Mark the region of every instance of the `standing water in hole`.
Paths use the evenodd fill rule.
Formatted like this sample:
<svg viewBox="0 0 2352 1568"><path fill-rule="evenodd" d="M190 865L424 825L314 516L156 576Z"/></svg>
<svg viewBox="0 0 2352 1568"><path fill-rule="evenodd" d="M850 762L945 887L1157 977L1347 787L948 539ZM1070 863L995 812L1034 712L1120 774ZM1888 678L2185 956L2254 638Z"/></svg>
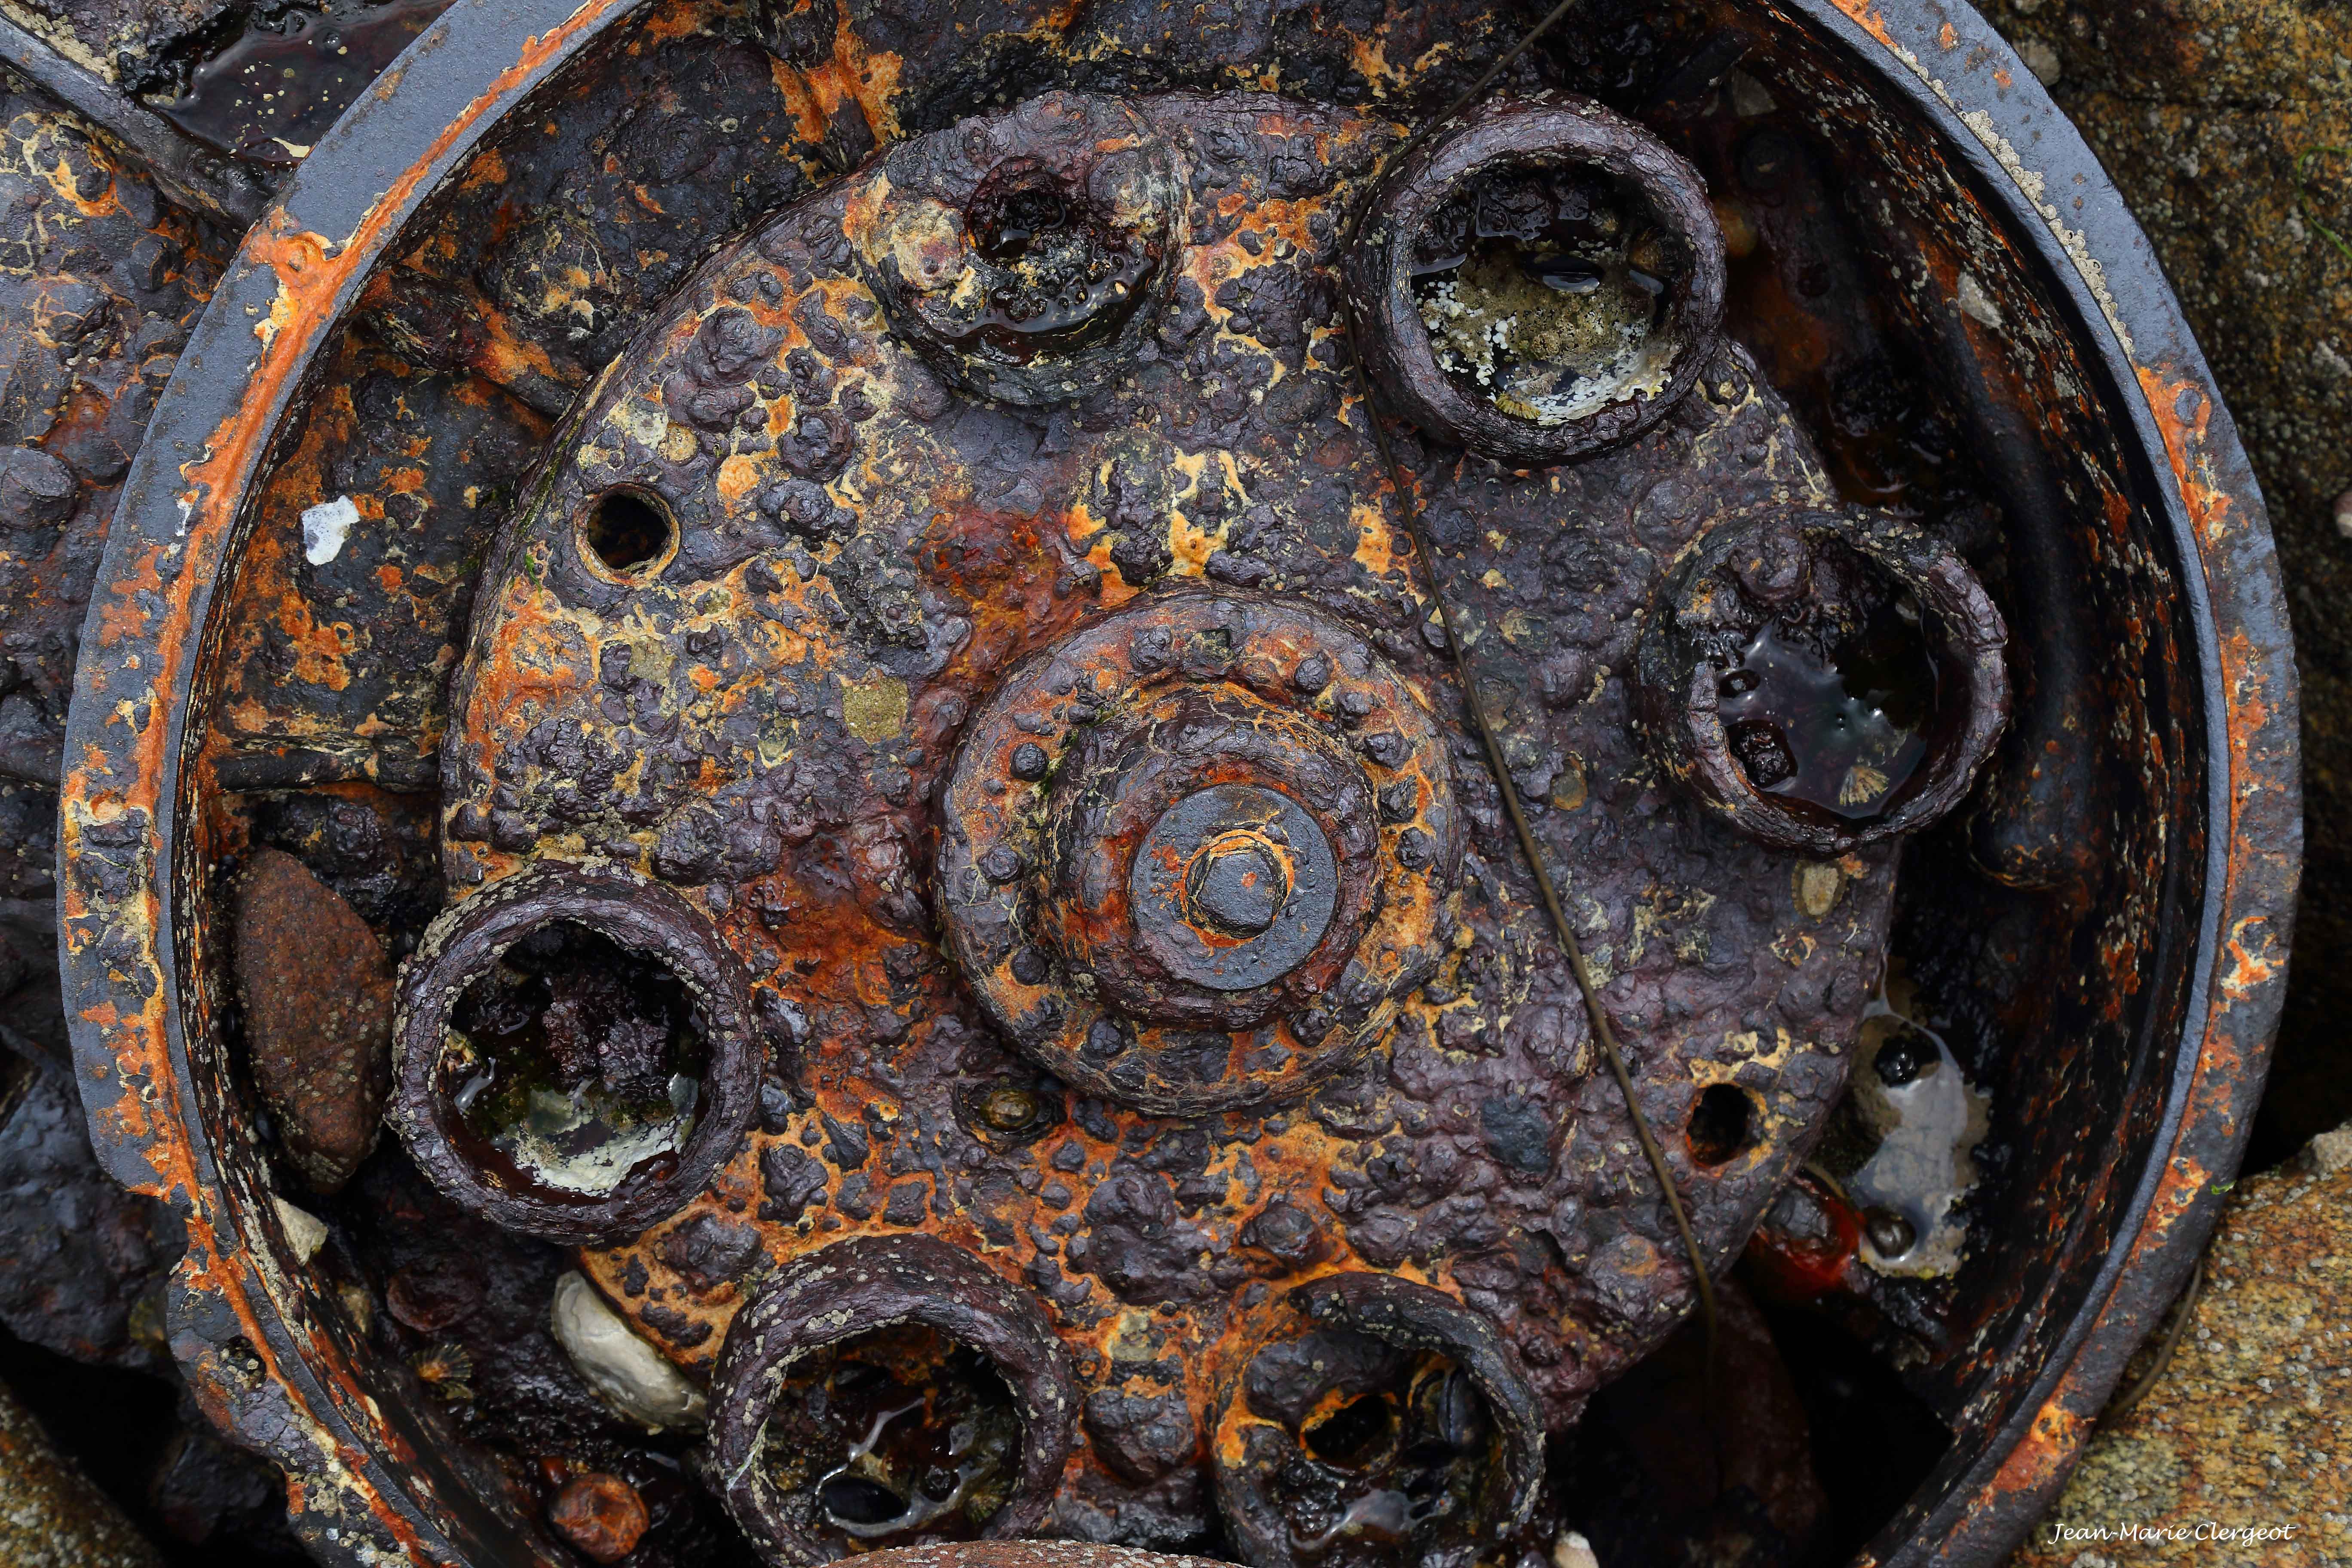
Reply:
<svg viewBox="0 0 2352 1568"><path fill-rule="evenodd" d="M1293 1547L1303 1560L1368 1568L1411 1568L1431 1561L1452 1561L1474 1548L1485 1533L1499 1466L1497 1434L1480 1394L1456 1364L1442 1355L1425 1352L1413 1357L1391 1388L1353 1394L1336 1389L1300 1429L1301 1458L1275 1477L1273 1489L1291 1520Z"/></svg>
<svg viewBox="0 0 2352 1568"><path fill-rule="evenodd" d="M1450 376L1516 417L1552 426L1583 417L1638 391L1658 392L1669 378L1673 344L1657 340L1674 262L1664 233L1641 217L1641 204L1602 175L1522 170L1489 177L1441 207L1417 238L1413 293L1438 363Z"/></svg>
<svg viewBox="0 0 2352 1568"><path fill-rule="evenodd" d="M1851 632L1832 624L1798 625L1784 617L1769 620L1756 631L1718 679L1717 709L1731 749L1755 787L1768 794L1805 802L1843 819L1865 819L1878 815L1893 802L1927 756L1937 672L1908 602L1890 599L1877 606Z"/></svg>
<svg viewBox="0 0 2352 1568"><path fill-rule="evenodd" d="M441 1070L444 1089L459 1114L451 1136L484 1168L514 1185L593 1200L610 1194L635 1173L658 1179L673 1168L695 1125L706 1052L694 1026L691 998L669 970L583 927L559 921L514 944L492 972L473 983L456 1009Z"/></svg>
<svg viewBox="0 0 2352 1568"><path fill-rule="evenodd" d="M818 1360L811 1372L786 1384L768 1418L759 1455L805 1533L905 1544L919 1537L972 1540L1010 1497L1019 1461L1020 1420L1010 1392L985 1357L926 1328L909 1326L865 1336Z"/></svg>

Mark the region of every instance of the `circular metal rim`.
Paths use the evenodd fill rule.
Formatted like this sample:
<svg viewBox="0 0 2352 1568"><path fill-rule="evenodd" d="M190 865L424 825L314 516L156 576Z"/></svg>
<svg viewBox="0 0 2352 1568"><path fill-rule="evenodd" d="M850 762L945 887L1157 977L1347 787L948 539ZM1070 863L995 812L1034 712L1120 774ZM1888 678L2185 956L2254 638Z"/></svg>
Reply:
<svg viewBox="0 0 2352 1568"><path fill-rule="evenodd" d="M119 502L85 626L59 801L59 944L68 1025L94 1146L118 1181L172 1205L190 1231L170 1313L175 1351L215 1420L288 1465L304 1489L296 1525L322 1561L352 1562L386 1551L461 1560L458 1540L494 1527L446 1468L414 1452L394 1456L351 1366L307 1323L291 1249L268 1204L228 1201L191 1072L180 932L186 915L180 816L196 740L186 705L212 622L215 584L234 564L246 521L240 501L301 389L300 375L411 217L506 113L646 0L458 0L320 142L266 219L247 235L163 397ZM2189 637L2202 688L2208 827L2185 1016L2152 1152L2083 1306L2043 1350L2021 1334L2003 1363L2031 1363L2023 1393L1992 1442L1948 1458L1867 1554L1890 1565L1996 1560L2057 1489L2129 1353L2170 1301L2213 1225L2258 1099L2284 984L2301 841L2295 677L2281 581L2258 490L2235 431L2150 247L2087 147L2007 44L1961 0L1790 0L1784 11L1853 56L1937 132L1999 210L2090 346L2180 559ZM226 1357L233 1344L260 1356L258 1384Z"/></svg>
<svg viewBox="0 0 2352 1568"><path fill-rule="evenodd" d="M1291 1321L1286 1331L1258 1334L1218 1381L1223 1387L1210 1430L1219 1515L1236 1540L1270 1547L1252 1517L1266 1504L1265 1491L1229 1448L1237 1421L1269 1419L1247 1411L1246 1369L1259 1352L1282 1340L1326 1327L1350 1331L1400 1348L1431 1351L1449 1356L1477 1389L1493 1417L1502 1444L1506 1510L1494 1533L1501 1537L1523 1525L1536 1505L1545 1477L1544 1422L1537 1397L1522 1378L1491 1321L1438 1289L1400 1277L1343 1271L1290 1290L1283 1305ZM1266 1551L1265 1561L1296 1568L1297 1554L1285 1548Z"/></svg>
<svg viewBox="0 0 2352 1568"><path fill-rule="evenodd" d="M423 1428L391 1429L358 1364L320 1327L278 1206L225 1191L222 1152L207 1138L184 1005L194 992L180 935L193 852L181 827L201 734L188 710L223 582L251 523L245 498L278 431L305 396L304 372L348 319L367 279L406 228L489 134L556 74L655 0L456 0L316 144L270 209L246 235L161 397L121 493L84 626L59 816L59 950L69 1034L94 1150L116 1181L167 1204L184 1223L188 1247L167 1291L166 1321L174 1354L209 1419L286 1468L302 1498L289 1515L306 1548L322 1563L465 1562L483 1540L554 1568L573 1559L528 1521L494 1515Z"/></svg>
<svg viewBox="0 0 2352 1568"><path fill-rule="evenodd" d="M1381 382L1419 426L1475 453L1515 465L1550 466L1630 440L1658 423L1695 386L1718 340L1724 308L1726 260L1722 238L1698 172L1645 128L1597 103L1563 93L1475 105L1382 175L1360 247L1344 265L1357 318L1367 325L1365 352L1379 363ZM1690 271L1670 291L1682 340L1664 384L1654 395L1637 392L1559 425L1546 426L1506 413L1493 402L1465 393L1440 363L1412 293L1411 250L1423 226L1450 194L1486 170L1545 157L1596 169L1637 186L1656 217L1690 252ZM1545 153L1530 153L1516 139L1531 132L1549 139Z"/></svg>
<svg viewBox="0 0 2352 1568"><path fill-rule="evenodd" d="M1664 770L1680 776L1740 832L1767 846L1828 858L1925 829L1954 809L1971 790L2009 721L2010 696L2003 618L1971 570L1917 528L1894 520L1829 511L1779 510L1721 523L1665 584L1664 602L1647 624L1637 659L1636 699L1649 748ZM1776 526L1835 541L1855 552L1915 597L1935 624L1935 640L1958 670L1948 691L1955 710L1936 728L1909 793L1874 817L1830 823L1757 787L1733 755L1717 702L1717 671L1703 658L1693 658L1676 626L1702 584L1724 570L1730 556Z"/></svg>
<svg viewBox="0 0 2352 1568"><path fill-rule="evenodd" d="M983 1539L1003 1539L1033 1529L1043 1521L1074 1440L1077 1402L1066 1352L1034 1298L1018 1293L996 1275L942 1240L918 1235L845 1239L807 1257L791 1276L774 1275L730 1322L711 1380L712 1473L724 1480L725 1505L740 1527L784 1558L799 1562L824 1562L826 1544L796 1532L774 1516L756 1463L780 1381L801 1358L877 1331L912 1324L929 1328L990 1358L1012 1394L1023 1424L1022 1456L1013 1493L982 1528Z"/></svg>

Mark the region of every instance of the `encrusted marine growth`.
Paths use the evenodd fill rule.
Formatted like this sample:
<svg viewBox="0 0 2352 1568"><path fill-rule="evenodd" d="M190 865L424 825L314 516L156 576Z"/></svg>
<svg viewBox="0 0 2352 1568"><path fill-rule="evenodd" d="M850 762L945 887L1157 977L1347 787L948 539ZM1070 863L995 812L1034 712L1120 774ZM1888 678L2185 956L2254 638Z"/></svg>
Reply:
<svg viewBox="0 0 2352 1568"><path fill-rule="evenodd" d="M1711 1267L1727 1262L1822 1130L1882 962L1897 836L1951 806L2000 727L2000 621L1958 559L1839 507L1807 440L1740 350L1721 339L1722 244L1692 172L1633 125L1574 100L1499 100L1385 170L1401 128L1364 113L1268 96L1051 94L909 141L782 210L697 272L582 405L496 545L444 750L446 912L403 974L396 1121L427 1173L461 1204L534 1234L590 1241L588 1279L710 1398L720 1482L738 1521L779 1562L894 1541L1033 1530L1170 1545L1220 1527L1250 1562L1483 1560L1549 1542L1544 1440L1691 1310L1695 1285L1511 837L1462 702L1466 679L1487 704ZM1823 711L1925 737L1916 773L1813 816L1771 792L1783 777L1895 766L1840 752L1815 711L1720 715L1762 667L1748 644L1770 626L1805 638ZM1367 353L1425 439L1404 449L1437 580L1421 575L1351 377L1340 275ZM1510 374L1501 391L1449 348L1474 304ZM1433 256L1454 268L1447 310L1426 311Z"/></svg>

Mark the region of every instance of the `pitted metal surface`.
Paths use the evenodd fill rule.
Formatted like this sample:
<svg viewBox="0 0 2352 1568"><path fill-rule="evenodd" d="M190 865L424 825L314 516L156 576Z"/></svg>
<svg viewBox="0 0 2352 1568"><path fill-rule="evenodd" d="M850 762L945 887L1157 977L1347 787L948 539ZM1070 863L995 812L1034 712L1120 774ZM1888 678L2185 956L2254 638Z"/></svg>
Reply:
<svg viewBox="0 0 2352 1568"><path fill-rule="evenodd" d="M2276 956L2263 831L2232 834L2205 794L2227 773L2267 811L2290 705L2262 592L2259 524L2220 523L2236 459L2158 284L2072 260L1911 71L1937 44L1826 8L1698 7L1580 18L1438 115L1531 21L1506 7L1412 7L1360 19L463 0L297 176L207 321L203 363L127 494L85 661L60 842L81 1061L101 1149L189 1217L174 1349L225 1424L303 1480L299 1525L328 1555L805 1563L917 1540L1058 1535L1206 1552L1267 1566L1520 1565L1588 1528L1608 1561L1670 1550L1594 1488L1697 1296L1635 1108L1713 1274L1736 1264L1773 1311L1835 1323L1856 1363L1961 1436L1891 1529L1913 1555L2003 1529L2025 1473L1969 1469L1988 1455L2057 1453L2064 1423L2015 1436L2136 1235L2165 1248L2197 1227L2186 1200L2147 1219L2165 1138L2225 1165L2228 1117L2179 1098L2243 1086ZM270 984L302 921L234 918L240 889L282 851L316 932L400 970L399 1026L300 1073ZM1978 1174L1941 1195L1892 1194L1870 1162L1938 1085ZM1597 982L1631 1089L1620 1089L1543 909L1505 784ZM2192 973L2190 900L2235 910L2236 990ZM334 1085L394 1083L383 1147ZM1727 1354L1772 1355L1727 1276ZM1776 1504L1759 1551L1800 1550L1801 1513ZM2120 357L2097 323L2132 321L2158 358Z"/></svg>
<svg viewBox="0 0 2352 1568"><path fill-rule="evenodd" d="M950 1239L1051 1306L1088 1396L1179 1402L1203 1453L1219 1384L1236 1376L1253 1323L1305 1278L1400 1272L1476 1305L1553 1429L1689 1311L1695 1289L1497 811L1434 626L1433 589L1506 639L1538 612L1553 664L1631 671L1642 626L1672 616L1664 568L1757 510L1834 504L1812 447L1738 349L1693 327L1685 400L1664 399L1653 430L1559 470L1437 457L1415 479L1446 543L1436 585L1415 574L1326 314L1349 208L1389 124L1276 99L1180 96L1116 106L1062 97L936 132L776 216L707 266L585 400L492 554L446 743L445 847L456 919L523 874L552 886L607 861L682 890L746 960L746 1009L770 1020L783 1100L698 1194L625 1247L589 1255L589 1273L667 1354L709 1371L746 1301L845 1239L916 1231ZM1511 716L1514 740L1575 757L1584 801L1541 801L1541 842L1562 868L1706 1253L1727 1261L1826 1124L1883 955L1895 867L1882 847L1812 866L1671 811L1622 690L1604 679ZM1183 176L1184 204L1142 225L1163 248L1164 297L1095 295L1118 352L1003 353L1034 381L1010 403L970 403L940 379L938 322L905 293L916 275L951 296L984 286L956 249L992 219L991 180L1035 179L1085 235L1091 208L1151 210L1160 169ZM1210 1529L1193 1458L1139 1484L1101 1460L1072 1466L1065 1508L1159 1508L1173 1531ZM1223 852L1281 885L1256 934L1221 926L1193 904ZM1947 809L1998 732L1998 686L1944 747L1948 777L1907 827ZM970 1121L1001 1090L1035 1100L1055 1132L1006 1147ZM1732 1097L1728 1134L1685 1134L1708 1089ZM1249 1239L1277 1207L1301 1227L1287 1257ZM948 159L963 210L908 195ZM409 970L410 995L445 986L429 944ZM2000 628L1988 611L1966 630L1997 658ZM406 1049L429 1052L435 1024L410 1014ZM1754 614L1792 615L1805 583ZM1100 197L1105 167L1143 182Z"/></svg>

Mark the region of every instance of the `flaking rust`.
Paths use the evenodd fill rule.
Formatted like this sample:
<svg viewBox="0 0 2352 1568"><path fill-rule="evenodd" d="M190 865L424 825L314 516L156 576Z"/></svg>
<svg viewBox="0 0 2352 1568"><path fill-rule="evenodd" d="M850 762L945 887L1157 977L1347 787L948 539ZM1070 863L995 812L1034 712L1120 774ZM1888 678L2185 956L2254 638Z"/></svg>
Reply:
<svg viewBox="0 0 2352 1568"><path fill-rule="evenodd" d="M1694 1291L1615 1085L1595 1073L1589 1027L1499 820L1433 621L1433 586L1485 641L1521 637L1535 582L1573 586L1541 634L1552 665L1631 671L1641 626L1685 616L1664 568L1748 515L1836 507L1811 444L1702 306L1670 318L1673 395L1572 467L1513 470L1432 448L1412 476L1441 547L1434 586L1391 551L1366 559L1359 517L1391 505L1326 312L1349 212L1394 125L1300 102L1053 94L911 141L778 216L705 267L584 402L497 547L452 709L444 819L450 943L470 943L479 910L590 921L567 882L625 868L701 910L744 963L779 1094L709 1186L628 1245L586 1257L608 1299L735 1408L740 1313L834 1258L915 1232L975 1257L1064 1341L1088 1418L1053 1499L1064 1521L1153 1512L1171 1542L1226 1523L1292 1551L1261 1509L1341 1553L1431 1527L1360 1514L1279 1477L1324 1415L1285 1315L1319 1284L1410 1286L1433 1303L1391 1346L1452 1359L1465 1467L1497 1443L1520 1452L1507 1507L1468 1480L1446 1526L1475 1551L1546 1539L1530 1453L1688 1311ZM1621 1028L1641 1044L1637 1087L1714 1268L1726 1263L1822 1127L1884 950L1895 867L1884 846L1828 833L1830 891L1803 906L1785 851L1689 825L1625 832L1617 816L1663 790L1619 680L1503 713L1520 755L1575 755L1587 804L1537 805ZM1469 209L1467 246L1626 243L1665 203L1639 181L1693 182L1670 158L1572 186L1597 160L1572 103L1435 195ZM1957 558L1918 556L1874 591L1996 671L1972 696L1957 671L1922 697L1941 761L1796 816L1911 827L1950 808L2000 729L1999 621ZM1733 643L1658 656L1712 708L1742 638L1786 620L1821 659L1858 636L1861 614L1796 565L1716 614ZM404 1049L429 1053L462 985L431 937L409 973ZM1667 287L1720 291L1704 205L1683 200ZM738 1515L793 1517L772 1550L799 1559L826 1551L824 1507L743 1493ZM1289 1415L1231 1455L1207 1442L1238 1401ZM1133 1458L1139 1418L1192 1428ZM408 1068L416 1119L451 1082ZM1592 505L1601 496L1691 496L1697 505ZM1392 279L1404 311L1428 259ZM1333 1332L1392 1342L1343 1313Z"/></svg>
<svg viewBox="0 0 2352 1568"><path fill-rule="evenodd" d="M1977 1553L2060 1476L2108 1362L2043 1372L2070 1313L2104 1310L2128 1341L2146 1304L2085 1293L2111 1248L2156 1272L2203 1223L2186 1176L2141 1215L2145 1172L2226 1170L2284 951L2267 849L2293 707L2251 490L2160 289L2043 230L2042 192L1988 188L1953 148L2023 142L1888 86L1957 47L1902 8L1631 7L1593 0L1477 101L1433 119L1533 18L1481 5L1320 12L919 5L900 18L802 4L551 6L521 32L459 5L322 147L230 272L97 593L64 796L68 990L101 1149L189 1221L173 1347L212 1416L288 1467L305 1536L329 1556L430 1560L813 1561L910 1542L1041 1534L1221 1553L1265 1568L1522 1565L1590 1529L1612 1563L1673 1552L1593 1499L1612 1385L1689 1319L1696 1286L1465 706L1475 694L1712 1270L1830 1320L1957 1438L1897 1534L1964 1493ZM380 1083L371 1040L304 1079L268 967L300 923L236 900L272 869L332 945L399 967L390 1125L377 1152L319 1085ZM1927 1259L1842 1183L1867 1163L1849 1071L1965 1073L1980 1178ZM2189 899L2228 905L2214 1019L2191 1018ZM0 500L54 524L56 475L18 456ZM2197 1110L2168 1110L2174 1049L2200 1051ZM75 463L103 395L38 439ZM2145 396L2168 447L2140 453L2120 395ZM2204 820L2208 769L2241 816Z"/></svg>

